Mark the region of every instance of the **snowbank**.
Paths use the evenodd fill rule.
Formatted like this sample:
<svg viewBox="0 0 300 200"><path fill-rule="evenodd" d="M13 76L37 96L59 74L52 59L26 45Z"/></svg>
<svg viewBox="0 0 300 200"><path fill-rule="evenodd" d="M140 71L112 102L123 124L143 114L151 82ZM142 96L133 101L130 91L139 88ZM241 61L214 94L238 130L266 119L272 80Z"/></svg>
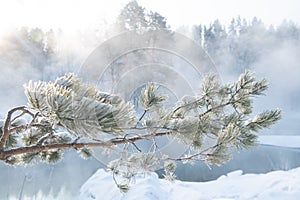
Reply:
<svg viewBox="0 0 300 200"><path fill-rule="evenodd" d="M300 168L296 168L288 171L276 171L265 174L242 174L242 171L234 171L214 181L206 182L184 182L180 181L170 182L159 179L155 173L144 177L143 176L137 177L136 182L131 188L129 192L123 195L118 190L113 181L111 174L101 169L96 172L81 188L79 198L81 200L180 200L184 199L189 200L245 200L261 200L298 200L300 197Z"/></svg>

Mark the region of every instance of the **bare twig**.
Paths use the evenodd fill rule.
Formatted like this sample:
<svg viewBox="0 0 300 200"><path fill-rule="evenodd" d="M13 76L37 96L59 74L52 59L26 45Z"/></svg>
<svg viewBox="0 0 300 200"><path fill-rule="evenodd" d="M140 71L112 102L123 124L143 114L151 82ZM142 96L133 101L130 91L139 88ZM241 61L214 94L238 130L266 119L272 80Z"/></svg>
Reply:
<svg viewBox="0 0 300 200"><path fill-rule="evenodd" d="M18 130L27 129L32 128L30 127L44 128L51 127L51 125L45 124L40 124L36 123L32 124L29 123L28 125L22 125L15 127L9 129L8 132L9 134L13 134L17 132Z"/></svg>
<svg viewBox="0 0 300 200"><path fill-rule="evenodd" d="M73 142L73 143L77 143L81 138L79 135Z"/></svg>
<svg viewBox="0 0 300 200"><path fill-rule="evenodd" d="M14 108L9 111L8 111L5 121L3 128L3 134L1 138L0 139L0 150L1 152L4 148L6 142L8 138L10 133L9 132L9 127L11 123L11 118L14 112L22 110L26 109L25 108L25 106L19 106Z"/></svg>
<svg viewBox="0 0 300 200"><path fill-rule="evenodd" d="M53 135L53 133L51 132L49 133L48 133L40 138L36 144L38 146L42 145L44 141L45 141Z"/></svg>
<svg viewBox="0 0 300 200"><path fill-rule="evenodd" d="M190 106L194 104L196 104L202 100L204 98L199 98L201 99L198 99L189 103L179 106L175 109L174 109L172 113L174 114L179 110L182 108Z"/></svg>
<svg viewBox="0 0 300 200"><path fill-rule="evenodd" d="M8 130L9 135L15 133L19 130L23 129L27 129L27 125L21 125L16 127L15 127Z"/></svg>
<svg viewBox="0 0 300 200"><path fill-rule="evenodd" d="M179 161L192 160L196 160L195 158L199 156L207 156L211 154L211 153L208 152L216 148L221 145L222 145L222 143L218 143L213 146L207 148L197 153L186 157L174 158L167 158L167 160Z"/></svg>
<svg viewBox="0 0 300 200"><path fill-rule="evenodd" d="M147 112L147 110L144 110L143 114L142 114L136 124L135 128L136 128L144 117Z"/></svg>
<svg viewBox="0 0 300 200"><path fill-rule="evenodd" d="M126 139L127 138L115 138L107 141L99 142L76 143L63 143L44 145L37 145L24 147L14 148L16 149L4 150L0 151L0 160L5 160L9 157L18 155L26 153L33 153L37 152L53 150L62 149L74 149L78 150L84 148L88 148L105 147L107 148L121 144L132 144L136 141L156 137L172 134L172 132L161 132L157 133L153 133L134 137Z"/></svg>
<svg viewBox="0 0 300 200"><path fill-rule="evenodd" d="M136 151L142 152L142 150L134 143L136 142L129 142L138 150Z"/></svg>
<svg viewBox="0 0 300 200"><path fill-rule="evenodd" d="M28 128L29 126L30 128L38 116L39 114L39 112L35 113L32 117L31 123L30 121Z"/></svg>
<svg viewBox="0 0 300 200"><path fill-rule="evenodd" d="M18 115L16 116L11 120L11 124L12 123L17 119L25 114L27 114L31 116L32 118L36 115L35 114L31 112L25 107L22 109L21 108L22 112Z"/></svg>

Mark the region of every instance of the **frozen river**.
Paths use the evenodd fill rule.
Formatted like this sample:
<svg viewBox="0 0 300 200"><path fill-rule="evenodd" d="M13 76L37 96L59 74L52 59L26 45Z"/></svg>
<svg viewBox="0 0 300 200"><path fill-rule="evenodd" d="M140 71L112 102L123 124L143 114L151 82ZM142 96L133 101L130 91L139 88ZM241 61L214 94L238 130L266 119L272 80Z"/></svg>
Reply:
<svg viewBox="0 0 300 200"><path fill-rule="evenodd" d="M2 185L0 188L0 199L8 199L9 196L19 197L22 191L22 195L33 196L40 191L45 195L52 194L56 194L62 190L68 196L76 196L81 185L99 168L104 166L95 159L83 160L75 152L68 152L62 161L54 165L42 164L38 164L34 166L22 166L12 167L0 163L0 178ZM251 149L239 152L235 152L231 161L220 167L212 166L210 168L205 164L201 163L193 165L185 164L179 164L177 170L177 178L181 180L190 181L206 181L213 180L229 172L236 170L241 170L245 173L264 173L276 170L286 170L298 167L300 166L300 150L296 144L300 144L300 137L294 136L287 136L280 138L280 136L271 137L269 136L262 136L260 140L263 144ZM272 146L281 144L281 146Z"/></svg>

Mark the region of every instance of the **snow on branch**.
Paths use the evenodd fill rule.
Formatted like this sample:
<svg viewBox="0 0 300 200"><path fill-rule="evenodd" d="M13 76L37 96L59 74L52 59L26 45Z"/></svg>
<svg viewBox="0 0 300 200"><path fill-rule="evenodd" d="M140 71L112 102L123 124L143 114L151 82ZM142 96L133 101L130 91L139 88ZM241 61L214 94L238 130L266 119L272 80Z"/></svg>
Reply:
<svg viewBox="0 0 300 200"><path fill-rule="evenodd" d="M165 169L167 179L174 180L175 174L176 162L189 162L202 161L208 164L220 165L232 158L229 149L234 148L243 149L256 145L258 137L255 133L276 123L282 117L279 109L265 111L251 118L253 97L263 95L268 86L267 81L263 79L257 81L253 73L246 71L235 83L223 85L212 75L205 78L198 96L185 96L172 107L166 107L167 96L159 94L157 85L150 83L142 90L139 99L139 105L144 110L141 116L137 116L134 106L117 95L100 92L96 87L82 83L74 74L67 74L53 82L30 82L24 86L28 105L12 108L7 114L6 118L1 126L0 139L0 160L9 164L32 164L38 162L56 162L61 159L65 150L74 149L84 157L92 156L91 148L100 147L108 150L117 147L122 149L118 159L113 161L109 166L114 175L114 179L121 190L126 191L129 187L131 178L137 174L155 170L161 167ZM176 140L185 145L187 150L184 155L177 157L166 155L159 149L163 148L156 138L167 137L172 140ZM145 150L139 141L152 141L151 149ZM208 137L210 143L206 143Z"/></svg>

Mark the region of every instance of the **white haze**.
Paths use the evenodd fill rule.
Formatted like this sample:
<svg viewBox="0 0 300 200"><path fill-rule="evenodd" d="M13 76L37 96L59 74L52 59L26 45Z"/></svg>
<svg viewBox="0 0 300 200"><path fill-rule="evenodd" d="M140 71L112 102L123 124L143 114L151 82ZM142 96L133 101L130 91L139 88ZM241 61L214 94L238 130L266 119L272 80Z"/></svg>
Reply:
<svg viewBox="0 0 300 200"><path fill-rule="evenodd" d="M108 14L111 9L112 14L108 18L113 17L127 1L113 1L116 8L110 5L107 9L103 9L106 5L103 0L101 6L94 1L89 5L83 1L67 1L62 4L58 1L50 1L46 4L38 3L38 1L14 1L8 8L1 6L0 14L1 26L6 28L0 31L2 38L6 35L3 31L16 26L19 28L24 25L32 27L42 27L45 31L52 27L58 32L58 28L62 28L62 33L57 41L58 45L59 59L55 66L51 64L41 73L33 67L27 57L13 51L7 51L12 56L8 59L0 59L0 117L3 118L9 108L26 103L22 85L30 80L52 80L66 72L77 72L82 64L93 49L111 36L104 33L109 26L108 20L104 23L100 17L92 13L104 11ZM288 43L279 44L271 51L266 53L254 63L253 68L259 78L266 77L271 84L266 96L256 100L257 111L279 107L283 109L284 119L274 128L265 133L294 134L299 134L300 108L299 104L300 96L300 44ZM159 1L149 2L142 0L142 4L164 15L173 27L177 27L184 23L189 25L201 23L208 24L217 18L222 18L227 24L231 18L246 12L248 21L252 18L253 10L259 8L256 15L266 23L278 25L286 17L300 23L299 15L295 14L294 10L299 3L295 1L249 1L245 6L238 1L228 1L226 5L218 6L221 1L207 4L203 6L204 2L198 1L167 2L163 4ZM86 161L77 160L77 155L66 156L65 162L72 160L77 167L75 169L68 164L62 163L56 167L39 166L35 168L28 167L21 170L20 176L14 176L10 183L7 176L8 183L2 189L10 192L12 196L17 197L20 191L20 186L26 173L34 173L36 178L27 185L31 188L27 191L29 195L40 190L33 188L46 184L38 177L42 175L51 180L49 168L55 168L58 174L53 181L46 180L47 184L59 185L62 177L67 170L68 174L64 182L77 182L86 180L99 165L95 160L90 161L90 168L86 167L86 173L82 176L80 165L87 165ZM221 66L217 66L224 82L237 80L238 73L221 69ZM14 173L14 168L0 164L0 170L9 173ZM1 40L0 47L6 49L13 49L10 44L6 44L5 40ZM230 7L234 7L237 3L242 9L235 8L235 12L230 12ZM267 12L262 8L270 7L270 3L275 7ZM26 12L31 12L30 5L37 15L31 14L27 16ZM65 9L71 9L71 15L64 13ZM52 6L49 12L44 12L48 5ZM45 15L56 16L46 20ZM46 193L49 188L44 187L42 192ZM21 11L24 5L28 10ZM252 156L256 158L258 151ZM169 8L170 3L175 9ZM184 34L191 35L187 30ZM88 21L94 21L86 26ZM13 186L17 181L18 187ZM80 4L85 4L81 9ZM262 12L266 17L261 17ZM0 180L5 177L0 175ZM244 7L250 3L250 7ZM9 195L7 192L1 195ZM55 13L58 6L59 11ZM15 17L11 19L6 16ZM99 5L99 9L94 5ZM22 15L17 15L19 11ZM76 177L71 175L76 173ZM26 197L26 187L24 192ZM225 10L220 11L221 7ZM263 5L262 7L255 5Z"/></svg>
<svg viewBox="0 0 300 200"><path fill-rule="evenodd" d="M97 28L101 29L98 24L109 24L114 21L120 10L129 0L91 0L87 1L83 0L10 0L10 1L0 1L0 35L5 30L20 26L39 27L45 29L62 29L70 34L77 30L84 30ZM285 19L291 19L299 24L300 22L300 17L298 13L299 1L295 0L241 0L212 0L208 1L204 0L194 0L178 1L166 0L162 1L158 0L137 0L140 4L150 10L156 11L168 18L168 23L173 27L178 27L182 25L204 24L208 25L218 18L223 23L229 24L232 17L241 16L249 21L255 16L259 17L267 24L279 25Z"/></svg>

